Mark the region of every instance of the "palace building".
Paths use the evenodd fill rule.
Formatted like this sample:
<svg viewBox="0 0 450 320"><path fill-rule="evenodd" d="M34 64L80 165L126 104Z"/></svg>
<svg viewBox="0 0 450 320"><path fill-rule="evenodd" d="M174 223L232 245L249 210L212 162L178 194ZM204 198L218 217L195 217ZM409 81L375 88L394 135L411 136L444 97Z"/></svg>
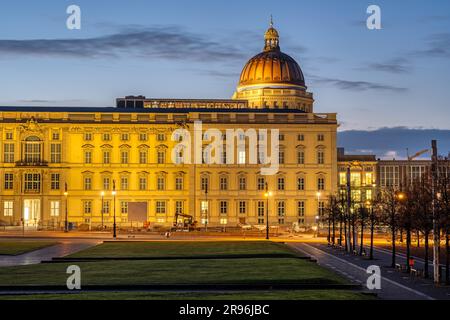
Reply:
<svg viewBox="0 0 450 320"><path fill-rule="evenodd" d="M328 195L337 191L338 179L336 144L337 119L335 113L315 113L313 94L308 91L301 68L295 60L280 50L279 34L272 24L265 34L264 50L245 63L235 94L230 100L182 99L161 99L132 96L117 99L115 108L33 107L0 107L1 156L0 181L0 224L18 226L24 221L25 225L45 228L63 226L67 212L68 221L76 226L87 225L94 227L112 224L114 213L120 226L128 226L137 222L157 226L172 226L177 213L190 216L201 225L206 219L209 226L266 225L266 209L269 213L269 224L273 226L290 226L295 222L306 227L315 225L315 217L322 212ZM227 161L228 152L222 152L223 163L210 164L206 163L188 164L171 160L172 151L178 142L171 138L174 130L184 128L194 135L194 123L201 120L203 131L214 128L223 132L227 129L279 130L278 167L276 174L262 175L263 161L249 164L249 150L234 152L234 161ZM249 138L237 134L236 140Z"/></svg>

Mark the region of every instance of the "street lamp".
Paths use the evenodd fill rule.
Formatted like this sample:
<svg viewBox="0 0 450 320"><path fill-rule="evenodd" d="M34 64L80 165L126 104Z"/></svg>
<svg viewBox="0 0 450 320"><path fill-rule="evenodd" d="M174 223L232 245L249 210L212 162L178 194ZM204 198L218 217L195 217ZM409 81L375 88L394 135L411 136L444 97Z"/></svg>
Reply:
<svg viewBox="0 0 450 320"><path fill-rule="evenodd" d="M67 183L65 183L65 189L64 193L65 199L65 225L64 232L68 233L68 194Z"/></svg>
<svg viewBox="0 0 450 320"><path fill-rule="evenodd" d="M264 196L266 197L266 240L269 240L269 197L272 196L272 191L271 193L268 189L268 184L266 181L265 186L265 192Z"/></svg>
<svg viewBox="0 0 450 320"><path fill-rule="evenodd" d="M117 236L116 229L116 193L115 184L115 180L113 180L113 189L112 193L113 197L113 237L115 240Z"/></svg>
<svg viewBox="0 0 450 320"><path fill-rule="evenodd" d="M317 198L317 214L316 218L317 230L316 235L318 238L319 234L319 230L320 216L321 215L320 208L320 202L321 192L318 191L316 194Z"/></svg>
<svg viewBox="0 0 450 320"><path fill-rule="evenodd" d="M411 218L410 213L407 209L405 212L407 217L406 222L406 233L407 231L406 240L406 260L407 272L410 272L411 267L410 263L411 255L410 249L411 237ZM401 192L400 191L397 195L397 197L399 202L405 202L407 198L405 193Z"/></svg>
<svg viewBox="0 0 450 320"><path fill-rule="evenodd" d="M103 231L104 227L104 200L105 192L103 191L101 191L101 228Z"/></svg>

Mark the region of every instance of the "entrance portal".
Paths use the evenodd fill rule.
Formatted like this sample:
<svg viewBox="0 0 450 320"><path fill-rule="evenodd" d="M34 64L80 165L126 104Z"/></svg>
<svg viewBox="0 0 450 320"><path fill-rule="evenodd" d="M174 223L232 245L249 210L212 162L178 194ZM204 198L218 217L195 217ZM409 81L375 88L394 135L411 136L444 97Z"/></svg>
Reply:
<svg viewBox="0 0 450 320"><path fill-rule="evenodd" d="M37 226L40 221L41 218L40 213L40 199L26 199L25 201L24 199L23 215L25 226Z"/></svg>

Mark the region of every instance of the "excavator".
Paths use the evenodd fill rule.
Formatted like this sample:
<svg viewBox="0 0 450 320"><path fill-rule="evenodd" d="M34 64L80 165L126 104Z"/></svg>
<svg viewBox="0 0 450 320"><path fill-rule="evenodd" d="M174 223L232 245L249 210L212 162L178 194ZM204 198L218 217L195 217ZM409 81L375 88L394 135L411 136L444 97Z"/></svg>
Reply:
<svg viewBox="0 0 450 320"><path fill-rule="evenodd" d="M196 228L197 222L193 220L193 216L189 215L186 214L176 213L174 219L173 226L172 230L179 230L181 229L189 231Z"/></svg>

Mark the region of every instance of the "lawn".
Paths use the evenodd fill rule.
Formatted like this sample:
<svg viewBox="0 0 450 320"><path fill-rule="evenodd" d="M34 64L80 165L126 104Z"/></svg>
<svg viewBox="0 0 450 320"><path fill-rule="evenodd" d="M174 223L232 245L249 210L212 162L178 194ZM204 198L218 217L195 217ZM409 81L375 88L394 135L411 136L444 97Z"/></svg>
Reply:
<svg viewBox="0 0 450 320"><path fill-rule="evenodd" d="M281 290L279 291L242 291L215 293L209 292L89 292L85 292L69 294L44 294L22 295L14 295L0 296L0 300L281 300L279 299L288 300L372 300L376 297L362 294L358 292L343 290L295 290L287 291Z"/></svg>
<svg viewBox="0 0 450 320"><path fill-rule="evenodd" d="M249 259L215 259L193 260L140 260L84 262L75 263L81 268L82 285L141 285L164 284L248 284L271 283L278 284L282 283L319 284L346 284L345 280L339 276L325 269L310 261L294 258L267 258ZM50 264L43 264L0 268L0 285L57 285L64 286L67 278L66 269L71 263L54 263Z"/></svg>
<svg viewBox="0 0 450 320"><path fill-rule="evenodd" d="M40 249L57 244L56 242L42 241L0 241L0 255L18 255L36 250Z"/></svg>
<svg viewBox="0 0 450 320"><path fill-rule="evenodd" d="M219 257L245 255L276 255L283 254L293 256L297 254L283 244L279 243L264 241L224 241L220 242L216 241L152 241L150 242L108 242L71 255L70 258L115 258L119 257L124 258L135 258L177 257L193 257L210 256Z"/></svg>

